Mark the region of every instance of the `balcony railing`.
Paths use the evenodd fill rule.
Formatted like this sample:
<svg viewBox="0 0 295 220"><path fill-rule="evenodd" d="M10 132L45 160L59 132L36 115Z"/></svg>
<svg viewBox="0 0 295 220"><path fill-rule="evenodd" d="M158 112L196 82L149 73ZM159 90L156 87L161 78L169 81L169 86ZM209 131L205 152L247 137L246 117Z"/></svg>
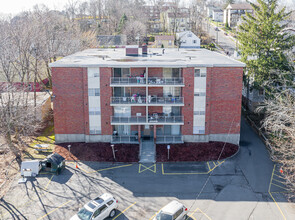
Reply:
<svg viewBox="0 0 295 220"><path fill-rule="evenodd" d="M184 85L184 79L182 77L176 78L157 77L149 77L148 80L148 84L151 85Z"/></svg>
<svg viewBox="0 0 295 220"><path fill-rule="evenodd" d="M146 84L146 78L144 77L111 77L111 85L137 85Z"/></svg>
<svg viewBox="0 0 295 220"><path fill-rule="evenodd" d="M184 104L184 99L185 98L176 96L174 97L158 97L148 96L147 99L147 103L150 104L160 104L158 105L165 104Z"/></svg>
<svg viewBox="0 0 295 220"><path fill-rule="evenodd" d="M136 97L111 97L111 104L129 104L140 105L144 104L153 105L180 105L184 104L184 99L185 98L176 96L174 97L164 97L148 96L147 98L144 96L138 96Z"/></svg>
<svg viewBox="0 0 295 220"><path fill-rule="evenodd" d="M111 143L124 143L137 144L139 143L138 136L136 135L113 135L112 138Z"/></svg>
<svg viewBox="0 0 295 220"><path fill-rule="evenodd" d="M125 117L115 116L111 116L111 123L114 124L143 124L147 123L154 124L182 124L184 121L184 117L182 116L160 116L156 114L152 115L149 115L148 117L148 121L146 121L146 116L135 116Z"/></svg>
<svg viewBox="0 0 295 220"><path fill-rule="evenodd" d="M170 144L177 143L183 143L183 136L181 135L157 135L156 138L156 143L159 144L165 144L172 143Z"/></svg>
<svg viewBox="0 0 295 220"><path fill-rule="evenodd" d="M149 116L148 118L148 122L151 123L157 123L162 124L169 123L167 124L174 123L183 123L184 121L184 117L182 116L156 116L152 115L154 116Z"/></svg>
<svg viewBox="0 0 295 220"><path fill-rule="evenodd" d="M111 123L120 123L127 124L125 123L130 124L137 123L146 123L146 116L137 116L123 117L115 116L111 116Z"/></svg>
<svg viewBox="0 0 295 220"><path fill-rule="evenodd" d="M146 97L142 97L140 96L138 97L111 97L111 104L145 104L146 102Z"/></svg>

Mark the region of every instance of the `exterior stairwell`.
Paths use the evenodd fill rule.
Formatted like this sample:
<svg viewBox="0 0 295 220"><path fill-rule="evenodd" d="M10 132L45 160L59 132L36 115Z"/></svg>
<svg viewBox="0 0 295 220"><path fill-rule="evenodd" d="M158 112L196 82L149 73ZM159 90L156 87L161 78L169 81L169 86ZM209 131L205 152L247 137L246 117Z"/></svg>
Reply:
<svg viewBox="0 0 295 220"><path fill-rule="evenodd" d="M151 140L145 140L141 141L140 146L140 163L154 163L156 162L155 157L155 144L153 139Z"/></svg>

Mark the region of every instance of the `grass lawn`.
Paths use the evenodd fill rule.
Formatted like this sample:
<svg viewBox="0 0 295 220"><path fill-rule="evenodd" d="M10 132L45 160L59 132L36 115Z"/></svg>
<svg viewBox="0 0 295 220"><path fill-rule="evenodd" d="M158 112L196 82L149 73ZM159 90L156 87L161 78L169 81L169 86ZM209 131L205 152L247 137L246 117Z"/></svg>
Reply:
<svg viewBox="0 0 295 220"><path fill-rule="evenodd" d="M33 141L31 142L27 148L25 153L24 154L24 159L43 159L53 152L55 146L54 142L55 144L54 126L52 125L50 125L46 127L40 135L41 136L33 137ZM39 152L33 147L37 144L48 144L49 146L47 152Z"/></svg>

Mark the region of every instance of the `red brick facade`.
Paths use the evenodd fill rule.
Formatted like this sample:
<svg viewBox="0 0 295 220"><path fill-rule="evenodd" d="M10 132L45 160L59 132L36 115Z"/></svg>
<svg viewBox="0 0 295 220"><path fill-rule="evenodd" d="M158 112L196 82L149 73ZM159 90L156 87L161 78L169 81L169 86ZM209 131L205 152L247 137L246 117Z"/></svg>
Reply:
<svg viewBox="0 0 295 220"><path fill-rule="evenodd" d="M207 82L206 115L206 134L224 134L228 133L233 134L239 134L240 132L241 104L242 94L242 84L243 68L239 67L240 68L227 67L229 68L219 67L213 68L207 68Z"/></svg>
<svg viewBox="0 0 295 220"><path fill-rule="evenodd" d="M183 68L182 72L184 79L185 86L183 87L182 94L184 98L184 107L182 107L182 114L184 117L184 124L182 127L182 134L185 135L192 135L193 133L193 122L194 102L194 68Z"/></svg>
<svg viewBox="0 0 295 220"><path fill-rule="evenodd" d="M101 127L102 135L111 135L113 131L112 132L112 127L110 121L110 119L113 114L113 108L110 104L110 98L112 95L112 87L110 87L110 78L112 75L112 68L100 68L100 88L101 94L100 92L101 104Z"/></svg>
<svg viewBox="0 0 295 220"><path fill-rule="evenodd" d="M54 126L56 134L84 134L90 131L85 130L87 120L85 120L85 112L84 112L87 107L88 98L85 99L85 94L87 97L87 74L85 78L85 75L88 69L84 68L63 68L60 67L56 68L52 68L52 72L53 94L55 95L54 104L54 116L55 126Z"/></svg>

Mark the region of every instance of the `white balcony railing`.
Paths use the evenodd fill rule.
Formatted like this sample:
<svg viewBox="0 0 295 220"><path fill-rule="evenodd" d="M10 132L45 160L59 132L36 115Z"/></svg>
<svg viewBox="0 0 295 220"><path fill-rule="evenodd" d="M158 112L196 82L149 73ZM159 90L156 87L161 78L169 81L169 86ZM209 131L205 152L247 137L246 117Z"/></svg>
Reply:
<svg viewBox="0 0 295 220"><path fill-rule="evenodd" d="M174 123L183 123L184 121L184 116L149 116L148 118L148 122L151 123L157 123L162 124L169 123L167 124Z"/></svg>
<svg viewBox="0 0 295 220"><path fill-rule="evenodd" d="M128 143L137 144L139 143L138 136L136 135L113 135L112 138L111 143Z"/></svg>
<svg viewBox="0 0 295 220"><path fill-rule="evenodd" d="M148 84L151 85L184 85L184 78L181 77L177 78L158 77L149 77L148 80Z"/></svg>
<svg viewBox="0 0 295 220"><path fill-rule="evenodd" d="M146 78L144 77L111 77L111 85L137 85L146 84Z"/></svg>
<svg viewBox="0 0 295 220"><path fill-rule="evenodd" d="M159 144L177 143L183 143L183 136L181 135L157 135L156 138L156 143Z"/></svg>
<svg viewBox="0 0 295 220"><path fill-rule="evenodd" d="M147 123L154 124L182 124L184 121L184 116L160 116L156 114L152 115L149 115L148 118L148 122L146 116L133 116L127 117L115 116L111 116L111 123L114 124L143 124Z"/></svg>
<svg viewBox="0 0 295 220"><path fill-rule="evenodd" d="M148 96L147 99L147 104L160 104L158 105L165 104L184 104L184 98L182 97L177 96L163 97Z"/></svg>
<svg viewBox="0 0 295 220"><path fill-rule="evenodd" d="M145 104L146 102L146 97L140 96L136 97L111 97L111 104Z"/></svg>

